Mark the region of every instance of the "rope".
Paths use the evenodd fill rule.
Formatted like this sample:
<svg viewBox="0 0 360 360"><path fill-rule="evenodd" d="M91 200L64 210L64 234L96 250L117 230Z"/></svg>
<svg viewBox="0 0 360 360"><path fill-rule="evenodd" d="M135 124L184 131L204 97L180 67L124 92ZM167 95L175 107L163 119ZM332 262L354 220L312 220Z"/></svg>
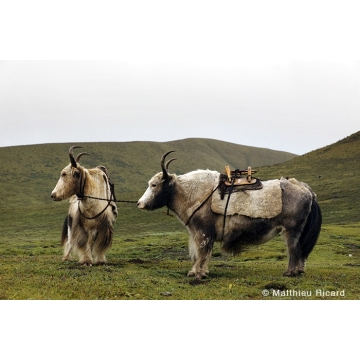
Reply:
<svg viewBox="0 0 360 360"><path fill-rule="evenodd" d="M78 201L78 209L81 215L85 218L89 220L92 220L98 217L104 213L107 208L108 208L111 202L112 201L109 201L105 208L102 211L96 215L92 217L87 217L89 216L84 215L80 208L80 201Z"/></svg>
<svg viewBox="0 0 360 360"><path fill-rule="evenodd" d="M99 167L104 173L105 175L103 176L105 181L109 184L110 190L111 196L110 194L110 199L95 197L83 194L85 188L86 178L86 176L83 185L81 183L80 190L80 194L77 195L78 199L78 209L80 214L85 218L89 220L92 220L102 215L111 204L112 202L117 203L115 202L121 203L119 202L137 203L137 201L127 200L116 200L115 192L114 188L114 184L111 182L106 170L105 168L105 170L100 167ZM96 215L92 217L88 217L84 215L80 208L80 203L84 198L88 198L98 200L107 201L107 205L105 207L101 212ZM80 183L82 182L80 178Z"/></svg>
<svg viewBox="0 0 360 360"><path fill-rule="evenodd" d="M218 188L219 186L218 184L211 192L200 204L193 212L190 216L185 224L186 227L193 216L206 202Z"/></svg>
<svg viewBox="0 0 360 360"><path fill-rule="evenodd" d="M229 191L227 200L225 208L223 221L222 238L221 242L222 241L224 240L225 227L226 221L226 215L229 202L231 194L232 194L234 186L234 183L238 173L239 173L239 169L237 169L236 168L235 173L232 179L231 186Z"/></svg>
<svg viewBox="0 0 360 360"><path fill-rule="evenodd" d="M117 203L136 203L139 201L131 200L111 200L104 198L100 198L91 196L83 195L82 198L88 198L98 200L108 201Z"/></svg>

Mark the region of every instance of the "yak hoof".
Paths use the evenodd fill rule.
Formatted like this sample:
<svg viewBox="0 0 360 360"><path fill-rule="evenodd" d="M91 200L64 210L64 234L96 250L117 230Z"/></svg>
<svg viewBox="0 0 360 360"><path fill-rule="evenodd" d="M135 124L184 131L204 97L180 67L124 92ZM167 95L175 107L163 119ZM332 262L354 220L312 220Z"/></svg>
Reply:
<svg viewBox="0 0 360 360"><path fill-rule="evenodd" d="M79 263L85 266L92 266L92 262L90 261L83 261L85 262L81 262Z"/></svg>
<svg viewBox="0 0 360 360"><path fill-rule="evenodd" d="M108 262L104 261L97 261L99 262L95 262L94 265L104 265Z"/></svg>
<svg viewBox="0 0 360 360"><path fill-rule="evenodd" d="M302 276L300 275L304 272L302 271L291 271L287 270L287 271L283 273L283 276L291 277Z"/></svg>
<svg viewBox="0 0 360 360"><path fill-rule="evenodd" d="M208 277L208 272L200 271L196 274L196 279L200 280Z"/></svg>
<svg viewBox="0 0 360 360"><path fill-rule="evenodd" d="M194 271L190 270L187 275L189 277L194 277L199 280L203 279L208 277L209 271L199 271L195 273Z"/></svg>

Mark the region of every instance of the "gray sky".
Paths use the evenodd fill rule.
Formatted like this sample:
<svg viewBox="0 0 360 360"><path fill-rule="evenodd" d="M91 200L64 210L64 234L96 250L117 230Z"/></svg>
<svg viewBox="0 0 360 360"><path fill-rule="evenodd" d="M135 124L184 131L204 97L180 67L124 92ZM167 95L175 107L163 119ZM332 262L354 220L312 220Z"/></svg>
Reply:
<svg viewBox="0 0 360 360"><path fill-rule="evenodd" d="M107 8L108 2L102 2L102 10L92 6L81 7L81 2L65 3L54 18L47 18L39 14L30 20L27 11L36 14L36 6L25 8L17 24L3 16L3 27L13 34L11 40L5 39L5 48L0 65L0 146L61 142L124 141L146 140L153 141L167 141L193 137L203 137L302 154L333 143L360 130L360 56L353 51L357 49L358 19L346 1L336 2L304 1L293 7L282 1L249 3L240 1L204 1L179 2L159 1L150 2L136 1L119 2L112 12ZM65 10L73 3L71 14Z"/></svg>

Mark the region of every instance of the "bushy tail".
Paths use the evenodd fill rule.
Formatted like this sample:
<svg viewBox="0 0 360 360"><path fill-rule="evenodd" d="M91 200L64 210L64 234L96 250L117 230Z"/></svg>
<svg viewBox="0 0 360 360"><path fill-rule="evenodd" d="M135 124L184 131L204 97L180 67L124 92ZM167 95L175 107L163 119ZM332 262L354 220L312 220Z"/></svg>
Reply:
<svg viewBox="0 0 360 360"><path fill-rule="evenodd" d="M68 215L65 219L63 226L61 240L61 246L65 246L64 245L67 240L68 236Z"/></svg>
<svg viewBox="0 0 360 360"><path fill-rule="evenodd" d="M303 259L307 259L307 258L313 249L316 243L321 229L322 219L322 215L321 210L318 204L315 199L313 199L310 212L307 219L305 226L303 230L299 241L302 251Z"/></svg>

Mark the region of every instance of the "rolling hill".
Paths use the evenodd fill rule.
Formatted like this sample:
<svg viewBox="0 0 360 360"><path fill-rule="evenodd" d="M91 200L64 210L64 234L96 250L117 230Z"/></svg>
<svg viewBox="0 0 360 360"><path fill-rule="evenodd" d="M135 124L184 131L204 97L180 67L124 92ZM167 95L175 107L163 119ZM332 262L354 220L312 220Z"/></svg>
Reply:
<svg viewBox="0 0 360 360"><path fill-rule="evenodd" d="M81 162L87 168L102 164L109 169L110 176L115 185L117 198L123 200L137 200L143 193L151 176L160 171L160 156L168 150L175 150L176 154L170 154L178 160L171 163L169 171L179 174L200 168L223 171L225 165L229 165L233 168L245 168L249 165L259 170L256 175L263 180L284 177L294 177L309 184L317 194L323 213L324 223L348 223L360 221L358 206L360 198L360 191L356 181L360 176L360 170L358 164L360 156L360 131L336 143L301 156L267 149L239 145L211 139L187 139L169 142L79 143L84 147L79 151L86 151L91 155L82 157ZM50 194L58 179L61 170L69 163L68 150L72 144L65 143L7 147L0 148L0 155L2 163L2 171L0 175L0 196L1 200L0 224L14 225L14 229L25 230L36 224L45 229L51 224L61 224L60 220L67 211L67 202L54 204L50 199ZM133 216L131 226L137 231L136 220L142 216L137 208L132 205L127 208L121 207L123 222L116 226L127 226L128 216ZM158 221L156 216L151 218Z"/></svg>
<svg viewBox="0 0 360 360"><path fill-rule="evenodd" d="M82 157L81 164L88 168L94 167L101 164L108 168L111 179L115 183L117 194L137 199L145 189L151 176L160 171L160 159L162 154L169 150L176 150L175 156L178 160L172 163L170 172L183 173L199 168L207 168L222 171L225 165L240 167L270 165L283 162L296 156L295 154L234 144L210 139L187 139L163 143L151 142L93 143L79 143L84 149L76 149L74 154L83 150L91 155ZM3 170L0 174L0 182L1 186L0 195L2 203L26 206L30 204L49 202L49 196L57 181L61 171L69 162L68 150L70 146L76 144L44 144L40 145L18 146L0 148L0 156Z"/></svg>

